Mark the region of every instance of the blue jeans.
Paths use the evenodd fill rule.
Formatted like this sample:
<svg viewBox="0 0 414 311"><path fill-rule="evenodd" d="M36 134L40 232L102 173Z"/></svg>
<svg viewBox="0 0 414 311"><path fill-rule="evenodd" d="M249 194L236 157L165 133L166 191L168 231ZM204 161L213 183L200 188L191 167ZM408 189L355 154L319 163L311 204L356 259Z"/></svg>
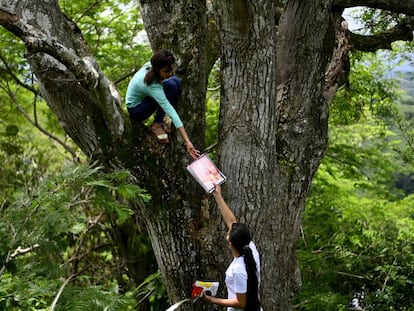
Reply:
<svg viewBox="0 0 414 311"><path fill-rule="evenodd" d="M147 96L140 104L133 108L127 108L131 119L138 121L142 121L147 119L155 112L156 112L154 120L154 123L162 123L165 115L164 111L155 100L151 97ZM177 76L173 76L169 78L162 81L162 83L166 97L173 106L176 107L178 102L178 98L180 94L181 86L181 81Z"/></svg>

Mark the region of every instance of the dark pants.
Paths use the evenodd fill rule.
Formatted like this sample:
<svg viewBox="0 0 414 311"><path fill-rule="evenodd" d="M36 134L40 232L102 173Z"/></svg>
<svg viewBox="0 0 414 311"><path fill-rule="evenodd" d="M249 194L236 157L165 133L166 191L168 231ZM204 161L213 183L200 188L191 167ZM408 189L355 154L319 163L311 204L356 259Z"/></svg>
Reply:
<svg viewBox="0 0 414 311"><path fill-rule="evenodd" d="M164 111L155 100L151 97L147 96L140 104L133 108L127 108L131 119L141 121L148 119L154 112L156 112L154 120L155 123L162 123L165 115ZM179 78L175 76L174 76L162 81L162 83L166 97L173 106L176 107L178 102L178 98L180 93L180 85L181 83Z"/></svg>

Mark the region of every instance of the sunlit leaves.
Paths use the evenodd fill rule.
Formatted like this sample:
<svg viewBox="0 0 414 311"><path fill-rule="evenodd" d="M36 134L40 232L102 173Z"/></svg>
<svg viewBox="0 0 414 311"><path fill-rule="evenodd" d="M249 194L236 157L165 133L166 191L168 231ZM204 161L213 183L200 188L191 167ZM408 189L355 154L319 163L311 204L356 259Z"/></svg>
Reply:
<svg viewBox="0 0 414 311"><path fill-rule="evenodd" d="M298 255L300 259L304 286L300 295L300 310L309 310L327 310L345 310L354 294L362 295L366 310L388 310L389 305L398 310L414 303L412 299L412 279L414 236L413 203L414 195L401 186L402 176L409 176L414 173L412 161L403 156L407 142L400 125L402 120L397 108L399 100L398 81L392 80L394 61L380 54L360 55L352 61L355 70L351 75L349 88L341 90L331 107L330 142L326 155L315 176L305 212ZM413 157L412 149L407 155Z"/></svg>
<svg viewBox="0 0 414 311"><path fill-rule="evenodd" d="M331 125L342 124L349 124L359 120L371 113L386 118L392 116L396 109L396 95L398 85L396 81L387 76L396 65L389 60L389 62L383 60L379 62L379 58L374 54L370 55L358 55L352 58L352 70L349 77L350 83L349 87L338 91L334 102L331 106ZM384 53L383 58L387 57Z"/></svg>
<svg viewBox="0 0 414 311"><path fill-rule="evenodd" d="M130 73L134 69L138 69L144 62L148 61L151 54L148 43L145 38L143 23L141 22L138 5L135 1L117 0L112 0L100 1L92 0L77 2L75 1L61 0L61 6L64 13L76 23L88 43L92 53L97 60L102 69L109 78L114 81Z"/></svg>
<svg viewBox="0 0 414 311"><path fill-rule="evenodd" d="M388 11L376 9L358 7L360 8L354 9L354 12L359 21L364 25L365 32L370 34L374 34L388 30L398 24L398 23L406 15L402 14L394 13Z"/></svg>

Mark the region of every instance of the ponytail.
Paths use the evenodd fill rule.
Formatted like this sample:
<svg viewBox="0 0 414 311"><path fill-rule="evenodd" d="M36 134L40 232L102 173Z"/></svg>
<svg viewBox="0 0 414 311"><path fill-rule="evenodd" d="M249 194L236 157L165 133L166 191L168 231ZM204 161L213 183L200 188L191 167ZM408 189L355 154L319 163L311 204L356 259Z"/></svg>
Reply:
<svg viewBox="0 0 414 311"><path fill-rule="evenodd" d="M247 298L246 302L245 311L260 311L260 304L258 290L259 286L258 279L257 269L256 265L251 248L247 245L243 247L244 260L248 277L247 282Z"/></svg>
<svg viewBox="0 0 414 311"><path fill-rule="evenodd" d="M145 84L149 85L153 83L152 82L156 79L156 73L153 67L151 67L146 74L144 78L144 80Z"/></svg>
<svg viewBox="0 0 414 311"><path fill-rule="evenodd" d="M233 247L239 252L243 255L246 269L247 273L247 294L246 305L244 309L246 311L260 311L260 304L258 292L259 284L257 267L253 255L251 248L248 246L251 241L251 235L249 230L246 225L239 223L233 223L229 235L229 239Z"/></svg>

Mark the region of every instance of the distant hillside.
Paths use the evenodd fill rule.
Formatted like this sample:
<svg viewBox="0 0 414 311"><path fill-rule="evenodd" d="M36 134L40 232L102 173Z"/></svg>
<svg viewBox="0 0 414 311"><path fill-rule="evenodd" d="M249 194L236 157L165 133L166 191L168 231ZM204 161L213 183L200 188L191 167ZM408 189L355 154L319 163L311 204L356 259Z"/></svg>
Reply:
<svg viewBox="0 0 414 311"><path fill-rule="evenodd" d="M401 88L406 92L408 96L413 97L414 97L414 73L412 72L406 72L403 74L403 78L401 80Z"/></svg>
<svg viewBox="0 0 414 311"><path fill-rule="evenodd" d="M406 71L408 72L399 72L398 77L399 77L401 89L405 91L406 94L403 97L401 103L403 105L413 105L414 107L414 72L410 72Z"/></svg>

